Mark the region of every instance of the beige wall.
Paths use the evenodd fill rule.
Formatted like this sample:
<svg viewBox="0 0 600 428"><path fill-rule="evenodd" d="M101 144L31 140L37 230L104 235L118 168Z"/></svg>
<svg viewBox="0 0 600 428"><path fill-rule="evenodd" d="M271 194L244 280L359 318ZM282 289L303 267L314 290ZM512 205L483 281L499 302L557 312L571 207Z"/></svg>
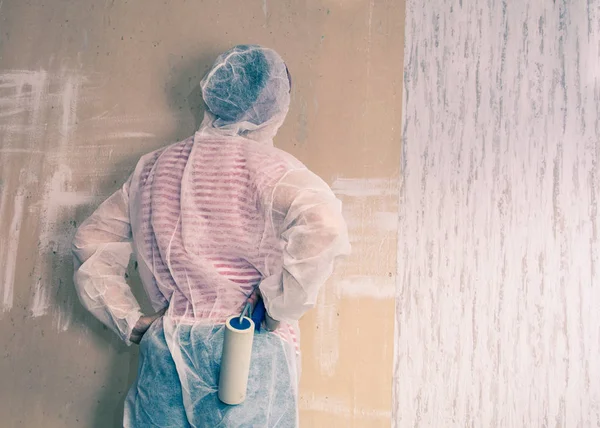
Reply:
<svg viewBox="0 0 600 428"><path fill-rule="evenodd" d="M197 82L218 53L236 43L260 43L277 49L287 60L294 78L293 103L288 120L275 144L293 153L331 184L344 202L355 252L339 269L323 294L319 307L303 320L303 375L301 403L303 426L390 426L396 248L397 186L400 150L403 38L403 2L354 0L336 1L147 1L139 2L81 0L59 2L0 0L0 223L0 425L11 427L119 427L124 395L135 373L136 350L124 346L81 308L73 291L69 241L77 224L125 180L140 155L193 133L201 116Z"/></svg>

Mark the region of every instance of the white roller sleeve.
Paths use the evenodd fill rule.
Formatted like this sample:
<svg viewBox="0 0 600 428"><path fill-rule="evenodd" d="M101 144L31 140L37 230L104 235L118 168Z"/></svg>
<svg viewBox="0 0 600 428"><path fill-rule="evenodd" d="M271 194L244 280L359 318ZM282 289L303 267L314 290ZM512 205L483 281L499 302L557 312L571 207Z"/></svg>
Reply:
<svg viewBox="0 0 600 428"><path fill-rule="evenodd" d="M241 403L245 400L247 388L252 351L253 338L255 328L254 323L249 317L244 317L244 321L249 321L250 327L243 330L236 329L231 325L231 321L240 317L234 316L227 320L225 330L221 363L218 394L219 399L224 403L230 405L236 405Z"/></svg>

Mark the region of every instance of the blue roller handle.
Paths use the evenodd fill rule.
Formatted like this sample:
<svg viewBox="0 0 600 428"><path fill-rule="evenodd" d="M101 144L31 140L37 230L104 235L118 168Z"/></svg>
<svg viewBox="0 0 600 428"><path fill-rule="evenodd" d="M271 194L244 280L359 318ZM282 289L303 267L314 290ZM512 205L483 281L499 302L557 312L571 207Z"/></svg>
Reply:
<svg viewBox="0 0 600 428"><path fill-rule="evenodd" d="M254 321L256 331L260 332L262 323L264 321L266 312L264 304L264 303L261 297L258 301L252 313L251 319Z"/></svg>

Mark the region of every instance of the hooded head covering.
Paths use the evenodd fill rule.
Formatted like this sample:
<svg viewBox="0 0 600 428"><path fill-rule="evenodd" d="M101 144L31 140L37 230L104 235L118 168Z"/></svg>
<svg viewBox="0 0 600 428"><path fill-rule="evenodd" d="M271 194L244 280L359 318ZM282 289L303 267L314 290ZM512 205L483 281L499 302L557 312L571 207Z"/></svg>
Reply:
<svg viewBox="0 0 600 428"><path fill-rule="evenodd" d="M200 131L202 133L216 133L222 135L239 136L262 142L270 142L283 122L288 111L290 100L290 81L286 65L281 57L273 50L256 45L238 45L218 57L214 65L201 82L202 93L207 109Z"/></svg>

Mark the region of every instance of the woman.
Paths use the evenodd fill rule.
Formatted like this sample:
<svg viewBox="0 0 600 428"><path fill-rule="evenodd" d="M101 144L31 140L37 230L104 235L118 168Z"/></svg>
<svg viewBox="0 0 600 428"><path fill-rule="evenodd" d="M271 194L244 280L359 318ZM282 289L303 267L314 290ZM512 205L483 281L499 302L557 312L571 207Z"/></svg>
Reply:
<svg viewBox="0 0 600 428"><path fill-rule="evenodd" d="M292 156L273 147L271 142L289 109L291 80L285 64L277 53L264 47L241 45L221 55L200 84L207 109L200 130L190 138L142 157L130 179L81 225L72 243L76 262L75 285L83 305L128 344L140 342L139 376L126 397L124 427L296 427L298 423L298 319L314 305L320 288L331 274L336 257L349 252L349 242L340 204L326 184ZM240 406L227 406L216 398L225 319L240 312L247 301L255 301L260 294L265 304L268 331L255 332L247 397ZM124 278L131 254L136 257L142 282L157 314L145 317Z"/></svg>

